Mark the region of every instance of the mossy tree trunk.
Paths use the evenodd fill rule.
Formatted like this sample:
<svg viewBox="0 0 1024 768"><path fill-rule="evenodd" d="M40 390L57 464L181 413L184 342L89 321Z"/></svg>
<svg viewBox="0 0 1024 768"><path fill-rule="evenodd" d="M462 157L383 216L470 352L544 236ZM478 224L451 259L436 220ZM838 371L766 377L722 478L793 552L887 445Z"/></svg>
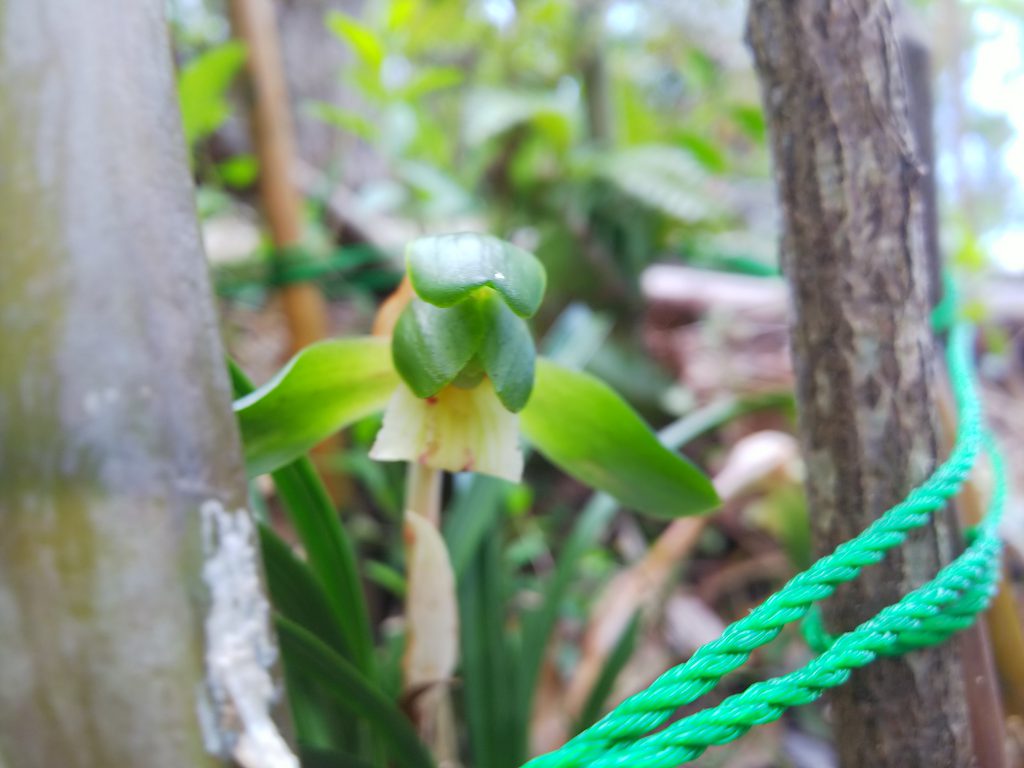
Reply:
<svg viewBox="0 0 1024 768"><path fill-rule="evenodd" d="M201 246L177 105L163 0L0 0L0 576L0 764L6 768L193 767L227 764L230 755L249 766L290 764L245 761L256 719L267 726L266 665L272 656L249 521L244 512L245 488L223 357ZM218 568L232 579L212 579Z"/></svg>
<svg viewBox="0 0 1024 768"><path fill-rule="evenodd" d="M906 90L889 4L883 0L752 0L748 31L761 83L774 156L783 227L783 266L790 283L794 314L793 338L802 440L808 471L807 487L817 547L823 553L854 536L927 476L936 463L933 342L930 329L922 190L923 174L908 122ZM876 663L858 673L830 699L842 765L849 767L967 766L973 763L957 646L956 642ZM932 526L912 535L907 545L836 594L824 607L828 630L846 631L931 577L954 554L953 529L945 515L939 515Z"/></svg>

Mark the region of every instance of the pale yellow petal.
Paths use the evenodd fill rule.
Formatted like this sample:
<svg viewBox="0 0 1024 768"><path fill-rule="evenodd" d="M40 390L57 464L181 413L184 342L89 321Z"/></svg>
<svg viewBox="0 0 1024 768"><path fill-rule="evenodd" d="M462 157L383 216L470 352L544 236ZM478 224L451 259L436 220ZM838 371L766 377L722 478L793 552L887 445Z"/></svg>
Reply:
<svg viewBox="0 0 1024 768"><path fill-rule="evenodd" d="M471 471L491 475L515 482L522 480L523 458L519 443L518 417L504 408L497 396L489 379L485 379L472 390L449 386L432 398L419 399L403 384L399 385L386 410L383 425L370 452L370 458L385 461L395 460L416 461L431 468L454 472Z"/></svg>

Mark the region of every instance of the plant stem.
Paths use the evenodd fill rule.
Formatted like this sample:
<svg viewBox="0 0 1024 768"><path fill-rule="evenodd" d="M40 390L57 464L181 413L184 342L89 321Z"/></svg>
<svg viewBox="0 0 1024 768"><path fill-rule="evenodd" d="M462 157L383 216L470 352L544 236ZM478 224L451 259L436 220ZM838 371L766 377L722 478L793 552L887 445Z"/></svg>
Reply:
<svg viewBox="0 0 1024 768"><path fill-rule="evenodd" d="M410 462L407 472L405 510L419 514L430 522L435 528L439 527L440 515L442 480L442 471L428 468L416 462Z"/></svg>

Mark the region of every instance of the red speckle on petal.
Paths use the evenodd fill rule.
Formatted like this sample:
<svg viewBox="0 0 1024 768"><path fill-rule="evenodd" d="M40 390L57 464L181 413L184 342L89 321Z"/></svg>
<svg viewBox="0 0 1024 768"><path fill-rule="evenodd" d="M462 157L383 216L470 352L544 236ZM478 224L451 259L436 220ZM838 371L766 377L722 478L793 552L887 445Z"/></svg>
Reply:
<svg viewBox="0 0 1024 768"><path fill-rule="evenodd" d="M403 527L403 539L406 546L410 548L416 543L416 532L413 526L412 526L407 523Z"/></svg>
<svg viewBox="0 0 1024 768"><path fill-rule="evenodd" d="M426 398L426 400L427 404L433 406L438 404L438 400L437 396L433 396Z"/></svg>

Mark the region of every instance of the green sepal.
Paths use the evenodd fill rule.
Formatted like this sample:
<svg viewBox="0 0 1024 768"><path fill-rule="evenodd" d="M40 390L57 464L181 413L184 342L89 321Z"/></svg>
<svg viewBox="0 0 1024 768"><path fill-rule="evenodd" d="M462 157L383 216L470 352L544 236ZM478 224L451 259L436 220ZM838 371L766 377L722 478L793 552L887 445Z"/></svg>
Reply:
<svg viewBox="0 0 1024 768"><path fill-rule="evenodd" d="M485 376L484 369L477 354L462 370L457 377L453 380L452 384L463 389L472 389L479 385Z"/></svg>
<svg viewBox="0 0 1024 768"><path fill-rule="evenodd" d="M414 289L423 300L438 307L450 307L456 305L481 288L489 287L500 293L510 308L522 318L534 315L541 304L546 285L546 274L543 266L532 254L509 243L488 235L473 233L457 233L418 238L408 246L406 254L407 269Z"/></svg>
<svg viewBox="0 0 1024 768"><path fill-rule="evenodd" d="M514 313L495 293L489 292L479 300L481 312L485 319L486 332L479 351L479 359L484 371L491 379L499 399L508 410L514 413L519 412L526 404L530 397L534 382L536 352L531 333L525 321Z"/></svg>
<svg viewBox="0 0 1024 768"><path fill-rule="evenodd" d="M441 308L414 298L401 314L395 326L392 339L393 364L403 379L417 397L426 398L434 396L445 386L453 382L476 355L485 334L485 326L476 300L466 301L449 308Z"/></svg>
<svg viewBox="0 0 1024 768"><path fill-rule="evenodd" d="M607 492L626 506L656 517L669 518L696 514L710 510L720 501L709 479L681 456L662 445L647 424L622 398L603 382L585 373L568 370L542 358L538 362L533 394L520 414L521 429L529 441L554 464L587 485Z"/></svg>

